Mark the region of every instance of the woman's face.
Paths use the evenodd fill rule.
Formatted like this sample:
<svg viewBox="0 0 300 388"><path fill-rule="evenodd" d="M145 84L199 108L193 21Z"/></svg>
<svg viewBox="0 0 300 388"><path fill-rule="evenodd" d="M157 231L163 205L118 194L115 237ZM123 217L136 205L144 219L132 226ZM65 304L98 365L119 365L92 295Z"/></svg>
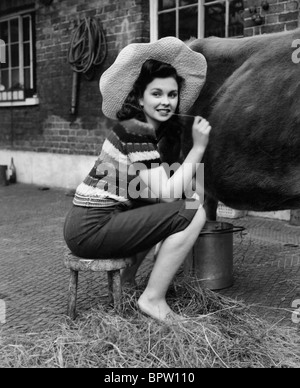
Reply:
<svg viewBox="0 0 300 388"><path fill-rule="evenodd" d="M177 81L172 77L167 78L155 78L152 82L148 84L144 92L143 97L139 100L140 104L143 108L146 118L147 122L153 125L156 130L162 122L169 120L177 108L179 95L178 86Z"/></svg>

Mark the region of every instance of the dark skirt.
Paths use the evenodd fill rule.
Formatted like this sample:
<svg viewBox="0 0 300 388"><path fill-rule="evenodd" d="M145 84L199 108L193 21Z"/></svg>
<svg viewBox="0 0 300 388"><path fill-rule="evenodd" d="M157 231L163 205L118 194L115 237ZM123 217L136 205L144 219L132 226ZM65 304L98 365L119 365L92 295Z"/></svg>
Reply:
<svg viewBox="0 0 300 388"><path fill-rule="evenodd" d="M140 252L148 250L169 236L185 229L191 222L198 209L192 209L187 204L185 200L181 200L170 203L146 204L140 201L135 201L131 208L124 204L120 203L115 206L102 208L92 208L73 206L67 216L64 227L64 237L67 244L71 251L76 255L83 258L109 258L128 257Z"/></svg>

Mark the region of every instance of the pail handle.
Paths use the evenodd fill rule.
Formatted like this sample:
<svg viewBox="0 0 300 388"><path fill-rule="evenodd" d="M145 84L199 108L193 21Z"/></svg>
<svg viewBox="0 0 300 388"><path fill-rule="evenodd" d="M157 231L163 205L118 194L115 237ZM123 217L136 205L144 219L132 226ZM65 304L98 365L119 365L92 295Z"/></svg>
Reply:
<svg viewBox="0 0 300 388"><path fill-rule="evenodd" d="M234 226L233 229L232 233L233 231L233 233L237 232L241 232L245 230L245 227L241 226Z"/></svg>
<svg viewBox="0 0 300 388"><path fill-rule="evenodd" d="M218 229L214 230L206 231L205 230L200 232L200 235L207 234L213 234L217 233L221 234L230 233L241 232L245 230L245 227L241 226L233 226L232 228L222 229Z"/></svg>

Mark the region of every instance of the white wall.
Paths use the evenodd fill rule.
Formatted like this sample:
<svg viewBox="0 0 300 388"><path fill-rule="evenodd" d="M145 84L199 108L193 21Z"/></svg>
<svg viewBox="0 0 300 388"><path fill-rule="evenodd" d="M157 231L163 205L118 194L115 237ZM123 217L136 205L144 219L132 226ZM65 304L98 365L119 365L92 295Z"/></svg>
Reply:
<svg viewBox="0 0 300 388"><path fill-rule="evenodd" d="M40 186L55 187L71 189L75 189L79 183L83 180L93 166L96 158L95 156L57 154L49 153L42 153L8 150L0 150L0 165L5 165L10 166L11 158L13 156L17 174L17 182L22 183L39 185Z"/></svg>

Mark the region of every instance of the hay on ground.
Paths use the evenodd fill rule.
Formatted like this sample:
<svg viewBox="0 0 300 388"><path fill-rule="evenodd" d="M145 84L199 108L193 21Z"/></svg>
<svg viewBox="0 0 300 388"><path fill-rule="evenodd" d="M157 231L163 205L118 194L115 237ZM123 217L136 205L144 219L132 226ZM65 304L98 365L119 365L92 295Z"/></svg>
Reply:
<svg viewBox="0 0 300 388"><path fill-rule="evenodd" d="M79 317L73 322L64 316L58 323L54 330L37 333L3 335L0 341L0 367L27 368L45 367L50 368L199 368L295 368L300 366L300 336L299 327L282 327L260 319L252 311L249 306L237 301L200 288L192 281L187 281L179 278L172 285L168 293L168 301L175 311L189 316L187 320L171 325L163 324L141 314L137 307L137 300L145 285L141 285L139 289L126 291L123 296L122 311L118 314L109 306L103 303Z"/></svg>

